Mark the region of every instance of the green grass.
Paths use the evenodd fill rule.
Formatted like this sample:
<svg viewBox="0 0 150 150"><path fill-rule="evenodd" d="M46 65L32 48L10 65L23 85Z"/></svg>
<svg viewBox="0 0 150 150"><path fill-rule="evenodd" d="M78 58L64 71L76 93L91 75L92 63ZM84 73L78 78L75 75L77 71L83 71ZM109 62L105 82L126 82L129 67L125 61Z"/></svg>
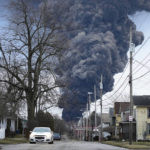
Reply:
<svg viewBox="0 0 150 150"><path fill-rule="evenodd" d="M150 149L150 142L133 142L132 145L129 145L129 142L114 141L104 141L103 144L107 144L120 147L131 149Z"/></svg>
<svg viewBox="0 0 150 150"><path fill-rule="evenodd" d="M0 140L0 144L17 144L26 143L29 141L25 138L21 137L17 137L13 138L6 138L2 140Z"/></svg>

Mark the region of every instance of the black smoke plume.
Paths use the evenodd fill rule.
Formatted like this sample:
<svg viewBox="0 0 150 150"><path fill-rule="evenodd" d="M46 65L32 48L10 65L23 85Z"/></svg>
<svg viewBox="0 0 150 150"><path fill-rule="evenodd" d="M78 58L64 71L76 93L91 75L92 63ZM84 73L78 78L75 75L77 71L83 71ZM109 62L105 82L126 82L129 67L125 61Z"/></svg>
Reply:
<svg viewBox="0 0 150 150"><path fill-rule="evenodd" d="M57 67L56 72L58 76L57 82L62 81L68 86L62 90L62 95L59 101L59 106L63 108L63 118L68 121L77 119L75 117L81 116L82 112L80 110L86 107L87 99L87 93L93 90L94 83L97 87L97 95L99 95L99 87L100 75L103 74L103 80L104 88L103 93L105 93L112 90L113 85L114 81L113 76L117 73L121 72L124 68L127 62L127 54L129 47L129 33L130 27L132 27L133 35L133 41L136 46L142 43L144 36L140 31L136 31L136 26L129 17L129 15L133 15L136 11L150 11L150 0L46 0L47 4L50 8L48 14L53 16L55 20L61 22L62 26L66 29L65 35L70 41L70 45L69 50L65 51L64 55ZM32 1L36 7L40 7L42 0L32 0Z"/></svg>
<svg viewBox="0 0 150 150"><path fill-rule="evenodd" d="M85 108L87 101L87 91L93 91L94 84L96 84L98 89L99 87L100 75L103 74L104 92L105 93L112 90L113 85L114 81L113 76L117 73L121 72L124 68L127 62L127 52L129 48L129 33L130 27L132 27L133 35L133 41L136 46L142 43L144 37L142 33L136 30L136 26L128 16L133 14L137 11L141 11L143 10L150 11L150 0L70 0L66 1L69 5L67 12L67 17L63 20L71 20L71 24L77 27L75 30L69 31L68 30L67 35L71 40L70 49L65 53L63 58L60 63L58 68L61 68L61 70L57 70L57 74L59 75L59 79L65 81L67 84L67 88L62 91L62 96L58 103L60 107L64 108L63 113L63 118L68 121L73 120L77 117L82 115L80 109ZM58 0L57 3L61 5L61 0Z"/></svg>
<svg viewBox="0 0 150 150"><path fill-rule="evenodd" d="M67 29L65 33L70 40L70 46L69 50L64 53L64 57L61 59L59 64L56 70L58 76L58 80L65 82L67 86L66 88L62 90L62 96L59 101L59 106L63 108L63 118L68 121L77 119L75 118L82 115L81 109L85 108L87 101L87 91L93 91L94 84L99 88L100 75L103 74L104 92L105 93L112 90L114 80L113 77L115 74L121 72L124 68L127 62L127 52L129 48L129 33L130 27L132 27L133 35L133 42L137 45L141 44L144 38L143 33L136 31L136 27L128 15L133 15L137 11L150 11L150 0L46 0L50 8L49 14L55 17L56 21L61 22L63 27ZM39 3L44 2L41 0L31 0L36 7L40 7ZM1 4L3 5L11 0L2 0ZM98 90L97 91L99 96Z"/></svg>

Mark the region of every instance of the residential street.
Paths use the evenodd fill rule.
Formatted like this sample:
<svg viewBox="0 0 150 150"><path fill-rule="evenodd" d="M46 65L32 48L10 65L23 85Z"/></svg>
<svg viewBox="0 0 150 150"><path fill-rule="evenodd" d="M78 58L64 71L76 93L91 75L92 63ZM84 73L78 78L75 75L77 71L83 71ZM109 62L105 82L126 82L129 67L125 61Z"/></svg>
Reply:
<svg viewBox="0 0 150 150"><path fill-rule="evenodd" d="M102 144L94 142L95 143L91 142L87 142L79 141L81 142L75 141L55 141L54 144L31 144L27 143L27 144L9 145L0 145L1 148L2 146L2 150L127 150L127 149L115 147L113 146Z"/></svg>

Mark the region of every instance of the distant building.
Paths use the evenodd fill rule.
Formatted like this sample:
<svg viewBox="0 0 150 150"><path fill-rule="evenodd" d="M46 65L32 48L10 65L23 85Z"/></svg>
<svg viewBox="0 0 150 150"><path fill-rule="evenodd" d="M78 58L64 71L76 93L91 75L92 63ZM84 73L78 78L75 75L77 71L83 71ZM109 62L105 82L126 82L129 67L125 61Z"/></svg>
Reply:
<svg viewBox="0 0 150 150"><path fill-rule="evenodd" d="M109 127L111 123L111 119L108 113L103 113L102 117L103 123L103 128Z"/></svg>

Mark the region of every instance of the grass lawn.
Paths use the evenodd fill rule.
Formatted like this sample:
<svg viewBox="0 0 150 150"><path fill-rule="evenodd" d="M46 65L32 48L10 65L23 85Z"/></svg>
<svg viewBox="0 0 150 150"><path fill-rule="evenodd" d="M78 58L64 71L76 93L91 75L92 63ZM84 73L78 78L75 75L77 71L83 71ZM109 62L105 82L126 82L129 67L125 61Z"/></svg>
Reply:
<svg viewBox="0 0 150 150"><path fill-rule="evenodd" d="M150 142L133 142L132 145L129 145L129 142L114 141L104 141L103 144L107 144L116 146L130 149L150 149Z"/></svg>
<svg viewBox="0 0 150 150"><path fill-rule="evenodd" d="M27 143L28 141L28 140L20 135L18 135L13 138L6 138L2 140L0 140L0 144L16 144Z"/></svg>

